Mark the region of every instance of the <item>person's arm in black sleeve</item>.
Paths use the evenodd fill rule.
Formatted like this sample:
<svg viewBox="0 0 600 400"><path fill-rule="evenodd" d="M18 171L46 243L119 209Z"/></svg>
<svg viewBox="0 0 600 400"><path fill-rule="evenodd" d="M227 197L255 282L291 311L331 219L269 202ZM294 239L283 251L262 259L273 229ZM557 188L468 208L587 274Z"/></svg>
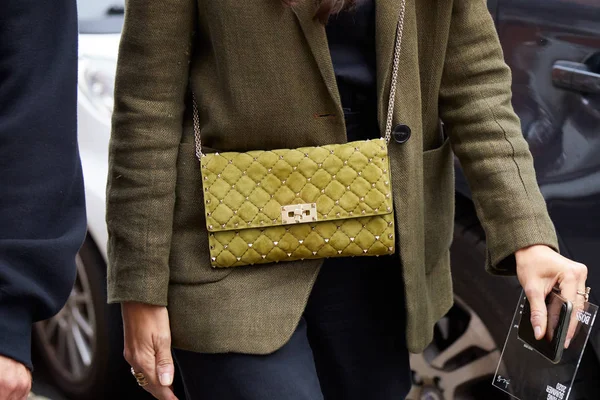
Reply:
<svg viewBox="0 0 600 400"><path fill-rule="evenodd" d="M34 0L2 0L0 11L0 355L16 360L31 369L31 334L33 322L51 317L62 308L73 286L75 275L75 256L85 236L86 226L83 182L77 142L77 16L75 0L38 1Z"/></svg>

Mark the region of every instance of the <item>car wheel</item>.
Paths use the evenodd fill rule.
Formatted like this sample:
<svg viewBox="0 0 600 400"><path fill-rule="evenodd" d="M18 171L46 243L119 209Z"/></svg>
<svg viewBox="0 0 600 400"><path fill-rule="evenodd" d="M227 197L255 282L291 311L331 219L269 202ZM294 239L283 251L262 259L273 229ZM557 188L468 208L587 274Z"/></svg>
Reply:
<svg viewBox="0 0 600 400"><path fill-rule="evenodd" d="M34 330L36 348L54 384L71 399L104 399L114 395L118 398L152 398L136 387L135 381L129 372L123 358L122 330L119 306L106 304L106 287L105 264L94 244L88 236L76 259L77 275L75 284L64 308L53 318L36 324Z"/></svg>
<svg viewBox="0 0 600 400"><path fill-rule="evenodd" d="M471 400L484 398L491 400L511 398L491 385L521 289L517 279L493 276L487 273L484 268L486 250L484 233L474 213L458 214L455 226L454 239L451 251L455 304L445 317L435 326L433 343L421 354L410 356L413 373L413 388L407 399L412 400ZM598 399L598 361L595 353L589 345L572 395L572 399Z"/></svg>
<svg viewBox="0 0 600 400"><path fill-rule="evenodd" d="M471 400L485 398L491 400L509 398L493 387L491 382L500 357L501 351L496 345L488 329L472 308L459 298L455 296L455 305L447 315L435 325L434 340L424 353L416 355L411 355L411 364L413 371L413 388L407 399L412 400Z"/></svg>

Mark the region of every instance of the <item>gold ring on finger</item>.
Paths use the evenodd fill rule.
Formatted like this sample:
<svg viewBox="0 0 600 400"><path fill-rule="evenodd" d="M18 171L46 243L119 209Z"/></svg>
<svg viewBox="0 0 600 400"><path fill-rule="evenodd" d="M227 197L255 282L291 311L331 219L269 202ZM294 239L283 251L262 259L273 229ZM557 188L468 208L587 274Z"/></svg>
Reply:
<svg viewBox="0 0 600 400"><path fill-rule="evenodd" d="M146 378L144 374L140 372L138 373L135 371L133 367L131 367L131 372L132 374L135 378L139 386L143 386L141 387L148 385L147 379Z"/></svg>
<svg viewBox="0 0 600 400"><path fill-rule="evenodd" d="M147 382L146 378L141 378L143 379L137 379L137 382L140 387L144 387L148 385L148 380Z"/></svg>
<svg viewBox="0 0 600 400"><path fill-rule="evenodd" d="M139 386L143 387L148 385L148 382L145 376L144 377L142 373L142 376L137 376L135 377L137 382Z"/></svg>
<svg viewBox="0 0 600 400"><path fill-rule="evenodd" d="M590 287L586 287L585 293L584 291L577 290L577 294L583 296L585 300L585 302L587 302L589 301L589 297L591 290L591 288Z"/></svg>

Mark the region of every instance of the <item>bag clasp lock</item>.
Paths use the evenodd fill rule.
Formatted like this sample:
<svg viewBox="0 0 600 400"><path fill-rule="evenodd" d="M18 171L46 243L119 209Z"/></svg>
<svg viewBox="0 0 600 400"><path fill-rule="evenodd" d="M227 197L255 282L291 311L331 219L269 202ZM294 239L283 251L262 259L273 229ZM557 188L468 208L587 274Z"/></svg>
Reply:
<svg viewBox="0 0 600 400"><path fill-rule="evenodd" d="M298 204L282 206L281 210L282 224L290 224L306 222L317 221L317 212L316 203L305 203L303 204Z"/></svg>

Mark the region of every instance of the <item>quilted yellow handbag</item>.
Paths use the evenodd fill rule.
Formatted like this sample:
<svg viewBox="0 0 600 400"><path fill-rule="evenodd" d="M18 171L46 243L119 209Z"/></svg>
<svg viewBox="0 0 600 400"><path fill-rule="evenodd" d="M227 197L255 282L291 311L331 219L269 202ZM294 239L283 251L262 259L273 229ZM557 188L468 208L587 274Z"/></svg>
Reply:
<svg viewBox="0 0 600 400"><path fill-rule="evenodd" d="M402 0L394 54L391 86L385 136L380 139L293 149L202 154L198 111L194 100L193 109L196 155L200 161L211 261L212 267L228 267L307 259L356 256L376 256L393 254L395 250L395 231L389 161L387 147L391 136L392 120L406 0Z"/></svg>

